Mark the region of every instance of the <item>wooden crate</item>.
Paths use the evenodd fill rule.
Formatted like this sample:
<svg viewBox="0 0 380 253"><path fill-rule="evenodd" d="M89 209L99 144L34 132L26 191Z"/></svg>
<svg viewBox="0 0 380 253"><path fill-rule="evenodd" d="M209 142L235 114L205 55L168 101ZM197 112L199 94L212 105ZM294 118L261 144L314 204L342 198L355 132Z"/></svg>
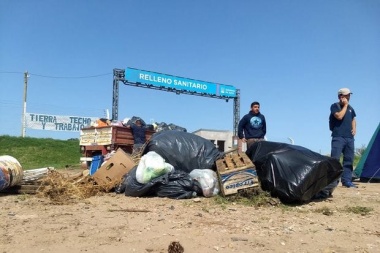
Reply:
<svg viewBox="0 0 380 253"><path fill-rule="evenodd" d="M242 189L254 187L258 187L258 180L254 164L248 157L245 153L237 152L237 150L233 150L226 153L224 157L216 161L217 170L218 178L220 185L221 192L223 196L235 194Z"/></svg>
<svg viewBox="0 0 380 253"><path fill-rule="evenodd" d="M226 153L224 157L223 158L216 161L216 166L217 164L218 171L222 172L231 171L237 169L242 169L251 168L255 166L245 153L243 153L235 151L231 151L231 152Z"/></svg>
<svg viewBox="0 0 380 253"><path fill-rule="evenodd" d="M27 184L17 185L7 188L4 189L0 191L0 194L36 194L37 192L37 190L42 190L43 188L40 184L34 183L36 184Z"/></svg>

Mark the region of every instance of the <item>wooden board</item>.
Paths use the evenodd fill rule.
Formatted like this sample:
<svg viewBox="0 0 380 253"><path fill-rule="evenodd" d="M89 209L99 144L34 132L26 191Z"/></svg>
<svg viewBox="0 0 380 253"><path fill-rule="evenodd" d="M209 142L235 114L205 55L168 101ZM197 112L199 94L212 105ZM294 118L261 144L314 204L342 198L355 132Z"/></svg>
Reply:
<svg viewBox="0 0 380 253"><path fill-rule="evenodd" d="M226 153L225 157L217 160L216 163L217 168L220 173L229 172L236 170L240 170L248 168L254 168L255 166L245 153L236 152Z"/></svg>
<svg viewBox="0 0 380 253"><path fill-rule="evenodd" d="M26 184L22 185L18 185L7 188L0 191L1 194L36 194L38 189L40 188L40 185L34 184Z"/></svg>

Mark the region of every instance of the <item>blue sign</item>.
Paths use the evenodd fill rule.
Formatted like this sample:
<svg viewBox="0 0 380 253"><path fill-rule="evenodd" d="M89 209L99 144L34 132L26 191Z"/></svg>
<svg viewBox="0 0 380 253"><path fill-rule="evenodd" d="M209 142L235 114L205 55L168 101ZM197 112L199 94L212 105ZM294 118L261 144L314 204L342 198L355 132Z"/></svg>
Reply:
<svg viewBox="0 0 380 253"><path fill-rule="evenodd" d="M225 97L232 98L236 97L236 88L232 86L228 85L221 84L202 81L164 74L131 68L127 68L125 74L125 78L128 82L145 84L154 86L155 87L160 87L169 88L175 90L182 90L186 91L219 96Z"/></svg>

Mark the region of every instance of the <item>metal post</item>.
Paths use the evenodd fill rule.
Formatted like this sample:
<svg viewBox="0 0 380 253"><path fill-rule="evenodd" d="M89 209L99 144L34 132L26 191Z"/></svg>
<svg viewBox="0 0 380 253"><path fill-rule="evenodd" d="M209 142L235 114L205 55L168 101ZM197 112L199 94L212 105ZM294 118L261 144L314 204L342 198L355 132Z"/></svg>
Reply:
<svg viewBox="0 0 380 253"><path fill-rule="evenodd" d="M118 120L118 110L119 92L119 81L125 81L125 69L114 69L113 72L114 77L113 78L113 91L112 110L112 120Z"/></svg>
<svg viewBox="0 0 380 253"><path fill-rule="evenodd" d="M238 126L240 119L240 89L236 89L236 97L234 99L234 104L233 115L234 113L233 122L233 132L234 136L237 136L238 132Z"/></svg>
<svg viewBox="0 0 380 253"><path fill-rule="evenodd" d="M241 143L239 143L238 132L238 126L240 118L240 89L236 89L236 97L234 98L233 113L233 128L232 147L235 148L233 149L238 148L239 151L241 151Z"/></svg>
<svg viewBox="0 0 380 253"><path fill-rule="evenodd" d="M26 110L27 92L28 77L29 77L27 70L24 74L24 92L23 105L22 122L21 136L24 137L25 137L26 131Z"/></svg>
<svg viewBox="0 0 380 253"><path fill-rule="evenodd" d="M119 93L119 86L118 81L114 76L113 85L113 92L112 109L112 120L118 120L118 103L119 97L118 99Z"/></svg>

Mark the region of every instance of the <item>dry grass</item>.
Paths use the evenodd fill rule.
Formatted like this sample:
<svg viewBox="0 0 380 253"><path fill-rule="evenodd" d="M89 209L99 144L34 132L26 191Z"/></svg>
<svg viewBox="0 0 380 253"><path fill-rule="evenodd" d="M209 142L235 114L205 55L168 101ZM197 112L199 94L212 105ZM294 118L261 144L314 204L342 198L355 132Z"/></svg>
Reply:
<svg viewBox="0 0 380 253"><path fill-rule="evenodd" d="M41 181L40 186L37 191L37 196L44 197L50 199L53 204L57 204L61 205L75 203L80 200L81 200L100 194L107 192L111 190L117 185L121 183L122 179L118 182L113 181L108 185L97 185L91 176L84 174L83 171L76 173L64 171L51 170ZM141 158L142 154L141 152L131 155L132 160L137 164L138 164Z"/></svg>
<svg viewBox="0 0 380 253"><path fill-rule="evenodd" d="M48 175L42 179L39 189L37 191L37 196L49 198L54 204L66 204L75 203L79 200L85 199L103 192L104 190L100 187L96 185L89 175L85 176L82 172L76 174L60 172L55 170L53 170L48 173Z"/></svg>
<svg viewBox="0 0 380 253"><path fill-rule="evenodd" d="M216 196L215 201L215 203L219 204L223 206L228 204L235 203L241 204L243 205L259 207L266 206L277 206L281 204L279 200L270 196L270 193L264 191L259 187L251 187L253 188L248 188L240 190L237 194L232 195L224 197L220 196Z"/></svg>

